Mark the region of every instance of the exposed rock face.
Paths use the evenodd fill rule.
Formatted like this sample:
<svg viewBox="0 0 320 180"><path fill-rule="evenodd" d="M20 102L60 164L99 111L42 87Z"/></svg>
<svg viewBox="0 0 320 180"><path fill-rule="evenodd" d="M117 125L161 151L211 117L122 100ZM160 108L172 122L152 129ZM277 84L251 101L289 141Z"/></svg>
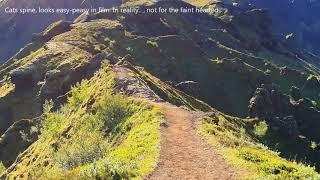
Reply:
<svg viewBox="0 0 320 180"><path fill-rule="evenodd" d="M280 92L275 86L271 85L262 85L260 89L258 87L253 97L250 101L249 109L249 113L250 117L256 117L260 119L266 120L272 127L279 129L284 132L291 136L297 137L300 133L310 138L319 141L320 137L317 132L320 125L320 114L319 110L315 107L311 100L305 98L301 98L300 90L296 87L292 87L292 91L293 99L290 100L291 97Z"/></svg>
<svg viewBox="0 0 320 180"><path fill-rule="evenodd" d="M34 8L38 9L38 7L45 8L49 7L53 9L60 8L86 8L97 7L101 6L106 8L115 6L120 4L122 1L114 0L103 1L87 0L86 1L80 0L57 0L53 1L45 0L34 1L24 0L4 0L0 2L0 63L4 62L13 55L21 48L27 43L31 41L33 33L38 33L45 29L48 25L54 22L62 19L67 20L72 20L81 14L46 13L48 14L24 14L26 15L5 13L5 7L18 8Z"/></svg>
<svg viewBox="0 0 320 180"><path fill-rule="evenodd" d="M71 24L73 23L61 20L59 21L54 23L46 29L46 30L39 34L33 35L36 36L32 39L34 40L38 40L38 39L42 40L46 42L53 38L55 36L71 30Z"/></svg>
<svg viewBox="0 0 320 180"><path fill-rule="evenodd" d="M253 98L250 101L249 109L249 113L250 117L255 117L266 120L271 126L284 132L291 136L297 137L299 134L299 129L295 118L291 115L293 111L293 106L290 102L290 97L281 93L276 86L272 85L268 85L262 84L261 88L257 88Z"/></svg>
<svg viewBox="0 0 320 180"><path fill-rule="evenodd" d="M296 101L297 101L302 98L301 90L297 87L295 86L293 86L290 91L291 94L290 94L292 98Z"/></svg>
<svg viewBox="0 0 320 180"><path fill-rule="evenodd" d="M13 122L12 121L14 114L13 108L5 106L6 105L2 105L0 108L0 115L1 113L0 122L0 132L1 134L7 130L7 128L11 126ZM4 102L0 102L0 104L4 104Z"/></svg>
<svg viewBox="0 0 320 180"><path fill-rule="evenodd" d="M304 135L316 141L320 141L319 129L320 125L320 113L319 109L315 107L311 100L307 99L301 99L295 103L294 106L294 110L293 114L299 126L299 128L303 135Z"/></svg>
<svg viewBox="0 0 320 180"><path fill-rule="evenodd" d="M42 117L31 120L21 120L16 122L11 126L8 129L0 138L0 157L5 166L10 166L18 155L22 152L31 144L36 140L40 131L36 124L42 119Z"/></svg>
<svg viewBox="0 0 320 180"><path fill-rule="evenodd" d="M58 69L47 71L45 75L44 81L39 83L42 85L39 92L39 96L43 98L44 99L50 99L55 98L62 94L67 92L70 88L71 86L80 81L84 78L89 77L99 68L103 59L96 59L92 58L94 59L88 63L83 64L83 65L73 69L71 64L65 64Z"/></svg>
<svg viewBox="0 0 320 180"><path fill-rule="evenodd" d="M116 73L116 82L115 91L127 95L136 97L150 100L158 102L163 100L144 83L136 77L132 76L130 76L130 70L124 66L117 66L113 69Z"/></svg>
<svg viewBox="0 0 320 180"><path fill-rule="evenodd" d="M316 101L320 99L320 83L319 79L315 76L314 75L310 75L307 79L304 85L301 89L301 91L302 91L304 95L306 95L314 100L316 100Z"/></svg>
<svg viewBox="0 0 320 180"><path fill-rule="evenodd" d="M14 82L16 90L19 91L21 90L22 91L26 89L31 88L35 83L33 79L33 73L31 68L27 68L23 70L16 70L11 72L11 79L13 84Z"/></svg>
<svg viewBox="0 0 320 180"><path fill-rule="evenodd" d="M288 74L288 67L284 67L280 69L280 75L285 76L289 75Z"/></svg>
<svg viewBox="0 0 320 180"><path fill-rule="evenodd" d="M308 77L307 82L306 80L305 88L309 88L317 90L320 90L320 83L317 77L312 75Z"/></svg>
<svg viewBox="0 0 320 180"><path fill-rule="evenodd" d="M73 23L81 23L89 21L90 17L90 16L88 12L85 12L82 14L73 21Z"/></svg>
<svg viewBox="0 0 320 180"><path fill-rule="evenodd" d="M45 76L45 80L40 90L40 95L44 97L52 97L57 94L59 94L61 93L63 84L64 84L67 79L64 77L67 77L68 72L63 72L60 70L50 70L52 71L48 71Z"/></svg>
<svg viewBox="0 0 320 180"><path fill-rule="evenodd" d="M175 85L176 88L188 94L195 96L195 97L199 97L200 95L200 88L199 83L192 81L183 81L185 82L181 82Z"/></svg>
<svg viewBox="0 0 320 180"><path fill-rule="evenodd" d="M267 85L263 84L260 89L258 87L253 97L250 101L249 109L249 113L250 117L257 117L261 119L264 119L268 121L272 121L275 117L282 119L288 114L292 113L292 108L290 102L290 97L282 94L275 85Z"/></svg>
<svg viewBox="0 0 320 180"><path fill-rule="evenodd" d="M241 13L233 19L232 18L232 23L235 24L235 29L239 28L237 27L243 27L235 32L240 34L239 36L244 38L241 40L245 42L248 49L260 50L258 49L262 46L273 48L274 44L271 31L272 23L270 16L266 10L258 9L254 9L252 10L246 11Z"/></svg>
<svg viewBox="0 0 320 180"><path fill-rule="evenodd" d="M289 136L296 137L300 134L298 133L300 133L298 124L295 119L294 116L290 115L291 116L287 116L283 118L280 124L279 124L282 129L286 132L287 132Z"/></svg>
<svg viewBox="0 0 320 180"><path fill-rule="evenodd" d="M38 58L34 60L34 63L30 63L13 70L9 73L12 83L16 85L15 86L16 91L22 91L27 89L31 89L32 87L36 86L39 81L43 79L46 72L45 71L45 62L49 59L53 57L53 54L48 54L46 55Z"/></svg>

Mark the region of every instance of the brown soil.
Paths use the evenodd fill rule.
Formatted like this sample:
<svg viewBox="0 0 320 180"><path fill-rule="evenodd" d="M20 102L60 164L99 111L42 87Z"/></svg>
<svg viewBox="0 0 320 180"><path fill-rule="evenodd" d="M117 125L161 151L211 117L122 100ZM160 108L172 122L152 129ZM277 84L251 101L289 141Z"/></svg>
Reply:
<svg viewBox="0 0 320 180"><path fill-rule="evenodd" d="M236 179L236 174L235 172L218 153L197 134L196 125L196 119L200 116L193 112L167 104L161 104L161 109L162 108L166 118L166 125L162 130L161 145L160 158L157 166L155 170L147 179L165 180L170 179Z"/></svg>

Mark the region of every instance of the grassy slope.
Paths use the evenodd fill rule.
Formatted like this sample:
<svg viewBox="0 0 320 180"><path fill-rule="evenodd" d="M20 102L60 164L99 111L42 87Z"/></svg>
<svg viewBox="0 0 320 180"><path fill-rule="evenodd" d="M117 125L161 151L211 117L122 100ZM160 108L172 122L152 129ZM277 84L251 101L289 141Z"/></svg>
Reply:
<svg viewBox="0 0 320 180"><path fill-rule="evenodd" d="M259 136L264 136L268 130L268 126L263 123L253 123L255 120L244 120L237 118L230 117L220 113L216 113L214 117L206 118L199 122L198 128L201 135L202 135L211 143L220 150L220 153L232 164L236 167L250 172L247 178L252 179L319 179L320 175L316 172L314 168L305 165L294 160L287 160L280 157L278 153L259 143Z"/></svg>
<svg viewBox="0 0 320 180"><path fill-rule="evenodd" d="M200 86L200 98L201 100L218 109L232 115L246 117L250 98L259 85L269 79L280 86L283 92L288 93L293 85L302 88L308 76L304 75L299 72L290 71L289 75L285 76L280 75L280 67L270 63L269 59L284 59L278 56L271 58L272 52L263 59L256 57L247 52L242 49L242 42L234 38L232 34L223 26L221 22L213 18L209 21L204 18L203 20L186 20L187 17L182 17L166 15L155 15L152 26L147 26L143 29L139 29L145 23L150 23L143 17L139 17L132 19L128 17L123 20L100 20L72 25L73 29L70 31L57 36L50 42L49 50L58 51L55 46L63 47L63 51L72 51L72 55L77 54L84 54L80 49L89 52L93 55L102 52L118 57L124 57L129 54L133 57L131 62L135 65L143 66L148 72L154 75L163 81L170 81L175 84L182 81L191 80L198 82ZM57 54L50 63L46 63L49 69L56 69L60 67L59 62L67 57L70 64L83 63L88 55L81 57L72 56L69 61L69 53L60 52L64 55ZM38 51L23 59L21 65L44 56L50 51L40 48ZM200 23L197 32L194 31L194 23ZM200 47L196 42L205 42L206 46ZM234 91L241 92L241 96L238 96ZM228 61L236 58L238 62ZM173 31L177 31L175 35L171 35ZM158 21L161 17L162 21Z"/></svg>
<svg viewBox="0 0 320 180"><path fill-rule="evenodd" d="M58 179L102 177L100 178L115 177L142 177L150 172L154 167L159 154L160 136L160 122L164 119L159 110L145 103L122 96L112 94L111 90L113 82L113 75L107 66L98 72L93 78L88 81L86 80L72 89L72 94L68 99L68 103L55 112L50 112L50 103L46 103L45 108L45 119L40 138L32 146L19 156L16 163L3 175L10 178L19 177L28 177L44 179L51 178Z"/></svg>
<svg viewBox="0 0 320 180"><path fill-rule="evenodd" d="M212 107L202 101L199 100L181 91L176 89L170 85L166 83L165 83L156 77L152 75L143 69L139 68L140 69L136 68L130 64L127 64L128 68L132 70L133 74L132 75L139 79L141 81L148 85L151 89L163 99L168 102L177 106L184 106L193 110L198 111L208 111L212 110Z"/></svg>
<svg viewBox="0 0 320 180"><path fill-rule="evenodd" d="M5 80L1 82L0 83L0 98L6 96L8 94L14 89L13 84Z"/></svg>

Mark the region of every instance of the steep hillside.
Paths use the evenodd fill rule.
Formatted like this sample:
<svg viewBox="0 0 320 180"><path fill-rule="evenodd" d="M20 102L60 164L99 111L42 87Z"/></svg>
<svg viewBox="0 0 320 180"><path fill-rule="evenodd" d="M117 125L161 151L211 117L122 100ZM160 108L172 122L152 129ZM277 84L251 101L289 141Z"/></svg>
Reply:
<svg viewBox="0 0 320 180"><path fill-rule="evenodd" d="M238 12L229 11L219 15L204 14L110 14L98 13L79 17L76 23L62 21L54 22L8 62L0 66L0 131L2 135L0 142L0 159L4 166L3 178L34 178L38 179L59 178L142 178L150 174L157 164L157 158L161 160L160 141L161 137L171 140L178 137L160 136L160 129L165 128L171 120L192 121L199 132L220 148L223 163L256 178L306 178L317 179L319 175L314 169L303 164L319 167L319 152L320 137L318 131L320 125L319 96L320 84L318 67L310 62L315 58L304 54L298 55L285 43L274 38L271 30L270 17L266 11L257 9ZM150 1L127 1L123 6L139 5L141 12L147 8L162 7L182 7L195 8L195 6L182 1L169 0L156 2ZM168 119L168 112L154 105L165 102L180 106L177 112L184 112L179 119ZM209 150L197 150L194 161L199 161L199 151L211 158ZM202 140L194 133L194 139L188 144L194 147ZM186 128L192 122L187 122L175 129ZM192 136L181 131L176 136ZM190 114L198 114L198 118L191 118ZM219 8L226 9L222 5L214 4ZM249 166L242 166L243 162Z"/></svg>
<svg viewBox="0 0 320 180"><path fill-rule="evenodd" d="M106 65L93 77L87 81L83 81L72 89L67 103L55 112L50 112L53 107L52 101L44 103L44 119L42 123L41 134L36 142L35 142L24 152L20 154L14 165L9 168L3 176L14 178L69 178L84 177L99 177L118 176L123 178L135 176L142 177L149 173L155 165L155 160L158 155L160 129L160 123L164 120L159 110L145 103L118 95L113 95L111 91L114 84L114 75Z"/></svg>
<svg viewBox="0 0 320 180"><path fill-rule="evenodd" d="M302 163L291 157L291 158L286 159L279 157L280 152L271 151L269 147L261 144L261 139L268 138L273 139L271 138L281 139L281 136L273 134L274 132L273 128L264 122L258 121L254 119L247 119L243 120L225 115L218 112L206 117L199 121L198 126L199 131L227 160L236 167L240 167L247 170L240 175L240 179L246 179L247 177L255 179L319 179L319 174L314 171L314 169L307 167ZM301 146L293 145L290 150L298 149ZM310 151L307 147L303 147L306 151ZM281 142L280 146L287 142Z"/></svg>
<svg viewBox="0 0 320 180"><path fill-rule="evenodd" d="M120 2L117 0L99 1L85 0L87 1L79 0L62 0L54 1L42 0L38 1L20 0L4 0L0 2L0 63L4 63L6 61L17 52L21 48L27 43L31 41L33 37L32 33L38 33L40 32L53 22L61 19L68 20L72 20L76 17L80 15L79 13L75 14L70 13L66 14L52 13L20 14L22 13L6 13L6 8L14 8L18 10L21 8L35 8L37 12L39 7L43 9L72 8L76 8L105 7L111 7L119 4Z"/></svg>
<svg viewBox="0 0 320 180"><path fill-rule="evenodd" d="M320 49L318 42L320 40L319 15L318 9L320 8L320 0L308 1L270 1L258 0L252 4L256 7L267 8L271 12L273 19L274 29L276 33L280 34L284 37L292 33L292 37L299 46L300 48L304 48L309 51L319 53Z"/></svg>
<svg viewBox="0 0 320 180"><path fill-rule="evenodd" d="M210 6L214 7L221 6L224 8L219 12L215 14L222 15L223 18L230 18L234 12L239 12L248 10L253 9L265 9L269 12L272 19L272 28L277 38L282 40L289 44L293 45L297 45L300 49L306 49L306 52L312 53L313 52L319 54L320 45L317 43L319 40L319 15L318 10L320 6L320 0L297 0L289 1L268 0L270 1L262 0L195 0L185 0L199 7L206 6ZM223 16L222 12L232 12L227 16Z"/></svg>

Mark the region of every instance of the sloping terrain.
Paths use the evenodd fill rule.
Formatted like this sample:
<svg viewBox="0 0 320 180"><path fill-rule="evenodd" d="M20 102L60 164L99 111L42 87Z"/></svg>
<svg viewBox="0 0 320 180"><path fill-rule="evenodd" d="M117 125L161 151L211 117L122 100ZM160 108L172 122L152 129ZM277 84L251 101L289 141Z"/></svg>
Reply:
<svg viewBox="0 0 320 180"><path fill-rule="evenodd" d="M319 67L319 46L317 42L319 38L318 15L318 10L320 4L318 0L312 1L281 1L273 0L275 1L256 0L252 1L242 0L222 0L224 1L216 0L202 0L201 1L189 0L185 1L191 3L195 6L214 9L213 14L223 20L232 20L236 14L243 14L250 15L243 12L250 12L250 10L259 9L264 9L270 18L261 22L268 22L269 26L264 28L272 29L273 39L280 42L290 49L290 53L279 46L272 49L283 55L291 55L289 59L284 56L278 57L273 56L273 60L280 61L285 61L284 64L288 65L296 62L289 61L293 58L302 61L299 63L310 63ZM252 25L250 21L241 21L245 26ZM264 57L264 52L259 55ZM256 45L250 48L255 49ZM250 18L254 20L258 18ZM250 34L255 33L251 31ZM252 36L246 33L246 35Z"/></svg>
<svg viewBox="0 0 320 180"><path fill-rule="evenodd" d="M248 170L244 172L242 171L240 175L240 179L252 178L253 179L319 179L319 175L314 169L307 166L293 158L286 159L279 157L279 153L272 151L266 146L260 143L261 139L272 134L272 127L264 122L258 122L254 119L247 119L243 120L225 115L219 112L216 112L204 118L198 122L198 129L201 135L205 137L225 159L236 167ZM298 146L294 146L289 150L294 150ZM274 136L271 138L280 138L282 137Z"/></svg>
<svg viewBox="0 0 320 180"><path fill-rule="evenodd" d="M49 25L53 22L62 19L71 21L81 14L72 14L71 12L67 14L59 13L49 13L53 11L48 11L48 13L25 14L17 13L6 13L5 8L15 8L19 10L21 8L35 8L37 12L39 9L39 7L43 9L52 9L63 8L68 9L75 8L75 9L79 8L104 7L108 8L114 6L119 5L120 2L116 0L100 1L84 0L58 0L54 1L42 0L37 1L23 0L2 0L0 3L0 41L1 39L0 48L0 63L4 63L6 61L18 51L27 43L31 42L34 33L38 33L45 29Z"/></svg>
<svg viewBox="0 0 320 180"><path fill-rule="evenodd" d="M277 39L281 40L289 45L293 45L306 50L304 53L310 53L314 55L312 52L319 54L319 44L317 43L319 40L319 15L318 10L320 6L320 0L298 0L288 1L268 0L270 1L262 0L187 0L185 1L201 7L204 6L218 8L220 3L220 11L218 11L217 15L221 16L221 18L229 18L235 13L252 9L266 9L269 13L272 18L272 28ZM229 13L226 17L225 12Z"/></svg>
<svg viewBox="0 0 320 180"><path fill-rule="evenodd" d="M268 163L250 163L253 177L290 177L288 173L298 178L317 178L318 174L314 169L303 164L319 167L319 101L318 94L320 87L318 67L310 63L310 57L303 55L297 56L283 43L274 39L270 27L268 14L262 10L251 10L237 13L231 19L207 14L124 14L114 15L99 13L80 17L81 21L74 23L59 21L51 25L8 62L0 66L0 131L2 135L0 142L0 157L5 169L2 178L65 178L142 178L151 173L159 157L158 169L168 169L165 161L161 166L161 161L170 154L160 143L161 137L165 143L180 137L190 146L184 148L198 147L191 158L197 163L205 156L222 163L217 174L233 176L232 170L224 169L232 164L237 168L246 169L234 161L244 162L256 161ZM145 99L149 101L166 102L208 115L207 121L193 119L187 111L180 108L176 111L186 113L174 119L167 111L149 104ZM224 151L218 156L215 148L210 155L210 149L200 145L203 141L191 129L192 135L180 128L191 128L192 119L207 139L222 139L218 146L232 154L225 162L220 156L228 156ZM141 5L141 10L150 7L194 7L193 5L180 1L138 1L134 5ZM164 120L167 114L168 128L180 129L172 138L160 133L160 127L165 128ZM270 169L273 164L266 160L249 158L262 152L271 161L275 161L280 164L278 169ZM199 170L189 175L202 174L196 163L185 168ZM243 148L252 148L257 151L245 151L244 155L233 155L243 152ZM235 144L230 147L222 143L225 141ZM128 1L123 6L130 6L133 1ZM214 176L214 172L207 172L209 177ZM261 149L262 144L271 150ZM185 143L179 140L175 146ZM224 114L234 115L240 118L231 117ZM200 123L205 123L207 127L203 128ZM173 120L179 124L170 124ZM170 133L163 129L162 133ZM242 136L248 137L243 141Z"/></svg>
<svg viewBox="0 0 320 180"><path fill-rule="evenodd" d="M196 131L196 126L195 124L198 117L196 113L166 104L161 104L160 107L161 107L166 119L166 125L162 132L162 138L160 156L158 166L148 179L222 179L236 179L237 174L235 172L226 162L221 156L214 152L214 150L199 137ZM198 114L198 116L202 116Z"/></svg>
<svg viewBox="0 0 320 180"><path fill-rule="evenodd" d="M41 134L38 139L24 152L20 155L12 166L4 173L2 177L18 178L38 178L42 179L53 178L84 178L115 177L142 177L149 173L155 165L155 160L158 155L157 151L159 147L160 125L163 118L159 110L145 103L121 96L111 94L111 89L114 84L114 76L107 65L106 65L89 80L85 80L72 89L67 103L58 110L54 112L50 112L53 107L53 102L47 101L44 106L44 119L42 123Z"/></svg>
<svg viewBox="0 0 320 180"><path fill-rule="evenodd" d="M298 44L300 48L304 48L311 52L315 52L319 53L320 47L318 43L320 37L319 32L320 32L319 25L319 14L318 10L320 7L320 0L308 1L266 1L260 0L252 4L256 7L264 8L269 9L270 13L274 19L273 21L275 33L281 34L284 38L286 35L289 40L294 40ZM292 36L289 35L292 33Z"/></svg>

